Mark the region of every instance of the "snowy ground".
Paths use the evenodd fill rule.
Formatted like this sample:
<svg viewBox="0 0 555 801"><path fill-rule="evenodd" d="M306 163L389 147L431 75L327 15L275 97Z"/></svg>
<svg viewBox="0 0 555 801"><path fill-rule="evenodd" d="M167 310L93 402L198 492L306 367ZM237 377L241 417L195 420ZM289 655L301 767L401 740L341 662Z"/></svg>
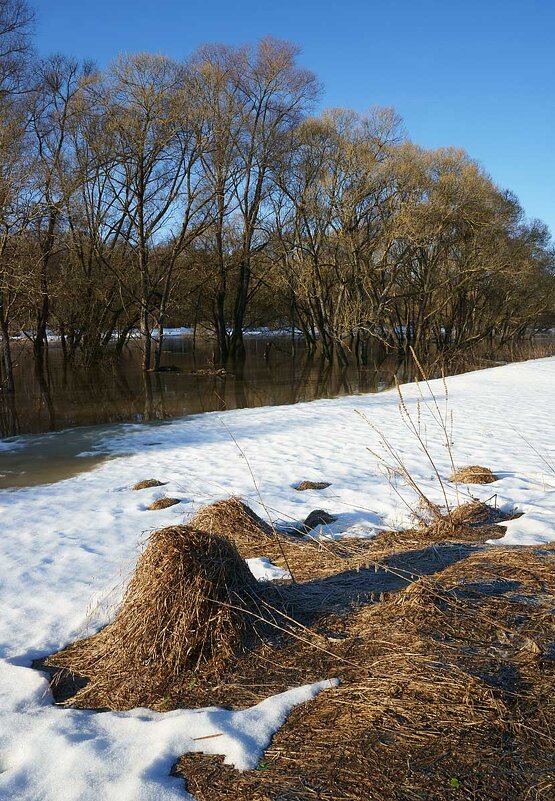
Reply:
<svg viewBox="0 0 555 801"><path fill-rule="evenodd" d="M0 799L14 801L74 801L91 798L118 801L184 799L183 784L167 775L178 755L193 750L224 754L227 761L241 768L255 767L274 731L282 724L293 705L311 697L330 682L289 691L248 710L233 713L212 709L158 714L146 710L99 714L53 707L44 677L28 668L32 659L50 653L109 618L149 530L187 519L200 505L238 493L262 515L283 522L302 520L315 507L337 514L338 521L320 532L324 536L372 536L378 529L409 525L412 493L399 482L392 486L378 457L384 435L430 499L441 502L444 494L431 466L401 413L396 391L288 406L204 414L159 426L125 425L98 447L122 455L85 474L52 485L0 491L0 609ZM524 514L509 522L501 544L528 544L555 541L555 358L510 365L449 378L447 407L455 465L480 464L490 468L501 478L496 484L470 488L474 496ZM405 403L443 479L451 473L450 456L426 385L402 387ZM250 567L261 581L281 577L266 560L254 560ZM330 481L332 486L323 491L296 492L292 485L303 479ZM165 494L182 499L180 504L156 513L146 509L155 498ZM135 492L129 486L146 477L168 482L167 486ZM431 385L444 411L443 384L438 381ZM446 483L450 503L457 500L457 488ZM460 502L468 497L469 488L458 488ZM9 447L22 447L17 439Z"/></svg>

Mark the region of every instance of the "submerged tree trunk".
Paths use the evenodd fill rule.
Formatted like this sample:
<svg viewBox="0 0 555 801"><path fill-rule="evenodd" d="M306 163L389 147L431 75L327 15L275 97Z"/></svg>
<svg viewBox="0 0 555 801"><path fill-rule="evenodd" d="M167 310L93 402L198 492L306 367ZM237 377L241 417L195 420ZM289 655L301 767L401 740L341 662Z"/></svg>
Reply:
<svg viewBox="0 0 555 801"><path fill-rule="evenodd" d="M227 332L226 328L225 311L225 290L217 292L215 308L215 317L214 321L215 325L217 343L218 359L222 364L226 363L229 357L229 349Z"/></svg>
<svg viewBox="0 0 555 801"><path fill-rule="evenodd" d="M244 360L245 356L245 350L243 338L243 333L245 316L247 305L251 271L248 259L244 258L241 264L239 285L236 298L234 312L233 327L230 342L230 353L235 359Z"/></svg>
<svg viewBox="0 0 555 801"><path fill-rule="evenodd" d="M154 358L154 371L157 372L161 369L161 358L162 348L164 336L164 331L163 324L159 324L158 329L158 337L155 345Z"/></svg>
<svg viewBox="0 0 555 801"><path fill-rule="evenodd" d="M35 367L35 373L43 401L48 413L49 423L48 422L50 432L56 430L56 414L53 402L48 379L48 366L45 367L44 362L36 362Z"/></svg>
<svg viewBox="0 0 555 801"><path fill-rule="evenodd" d="M13 373L13 363L11 353L11 348L8 327L2 313L2 305L0 301L0 340L2 355L2 365L3 371L2 382L4 391L11 394L15 393L15 383Z"/></svg>
<svg viewBox="0 0 555 801"><path fill-rule="evenodd" d="M152 336L150 326L150 317L147 306L145 304L142 309L140 330L143 340L143 353L142 368L144 372L150 371L151 362Z"/></svg>

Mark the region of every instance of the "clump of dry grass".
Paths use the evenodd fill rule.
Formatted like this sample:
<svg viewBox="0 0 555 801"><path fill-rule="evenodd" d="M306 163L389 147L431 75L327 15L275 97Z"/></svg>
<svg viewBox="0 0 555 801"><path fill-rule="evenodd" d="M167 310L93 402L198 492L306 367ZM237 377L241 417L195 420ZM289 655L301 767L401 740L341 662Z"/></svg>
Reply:
<svg viewBox="0 0 555 801"><path fill-rule="evenodd" d="M451 509L443 518L450 521L455 526L460 525L479 526L495 524L512 518L515 514L502 512L499 508L478 500L473 500Z"/></svg>
<svg viewBox="0 0 555 801"><path fill-rule="evenodd" d="M163 497L155 500L148 506L148 510L162 510L168 508L181 502L180 500L175 498L169 497Z"/></svg>
<svg viewBox="0 0 555 801"><path fill-rule="evenodd" d="M398 531L382 531L372 540L377 548L404 548L441 542L465 542L482 543L488 540L501 538L505 532L502 522L516 517L519 513L506 513L489 504L474 500L441 513L436 508L428 521L421 520L414 528Z"/></svg>
<svg viewBox="0 0 555 801"><path fill-rule="evenodd" d="M316 509L300 526L277 530L264 521L237 496L202 507L191 519L190 524L196 528L224 536L233 541L244 558L264 556L287 569L300 581L334 574L339 571L357 567L365 562L372 547L370 541L358 540L324 543L315 540L301 540L299 535L305 534L319 523L330 522L332 516L315 519L313 514L328 515ZM312 525L305 529L307 522Z"/></svg>
<svg viewBox="0 0 555 801"><path fill-rule="evenodd" d="M250 552L252 548L266 547L269 539L275 535L274 528L263 520L248 506L238 497L234 496L202 507L191 519L190 524L197 529L224 536L233 541L242 552L244 548Z"/></svg>
<svg viewBox="0 0 555 801"><path fill-rule="evenodd" d="M477 465L471 465L457 469L449 478L449 481L456 483L471 484L489 484L498 480L498 478L489 468Z"/></svg>
<svg viewBox="0 0 555 801"><path fill-rule="evenodd" d="M156 479L145 479L133 485L132 490L138 491L143 489L155 487L164 486L166 482L162 482Z"/></svg>
<svg viewBox="0 0 555 801"><path fill-rule="evenodd" d="M505 513L491 505L477 500L473 500L451 509L446 513L433 518L431 522L421 526L424 535L432 540L442 539L456 539L462 541L483 541L502 537L505 529L497 524L513 518L514 514Z"/></svg>
<svg viewBox="0 0 555 801"><path fill-rule="evenodd" d="M303 480L293 487L298 491L317 490L321 490L331 486L330 482L320 481Z"/></svg>
<svg viewBox="0 0 555 801"><path fill-rule="evenodd" d="M202 669L204 673L217 675L238 651L253 628L252 617L247 611L256 607L257 583L234 545L223 537L189 526L173 526L154 532L139 560L114 621L90 638L78 641L47 659L46 665L63 668L88 678L88 684L75 695L70 703L80 707L123 709L156 703L188 672Z"/></svg>

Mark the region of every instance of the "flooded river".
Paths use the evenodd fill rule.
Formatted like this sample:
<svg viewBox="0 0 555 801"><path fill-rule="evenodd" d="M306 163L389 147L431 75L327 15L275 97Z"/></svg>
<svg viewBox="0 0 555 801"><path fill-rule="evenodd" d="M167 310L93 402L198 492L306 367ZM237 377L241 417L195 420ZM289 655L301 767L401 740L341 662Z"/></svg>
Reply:
<svg viewBox="0 0 555 801"><path fill-rule="evenodd" d="M290 338L254 336L246 338L246 358L243 364L230 364L224 372L212 367L212 342L198 341L194 353L191 337L186 335L166 339L163 363L172 371L144 374L140 368L140 350L132 344L117 364L110 361L95 369L64 368L60 347L54 344L49 347L47 368L37 375L29 347L25 344L16 345L16 395L11 397L0 394L0 488L27 486L58 481L94 467L109 456L98 450L98 443L121 430L123 423L142 423L155 426L173 418L210 411L284 404L356 393L376 392L416 378L413 362L378 348L371 352L367 366L332 366L308 354L299 342L293 354ZM486 348L468 358L449 365L448 372L457 373L537 356L555 354L555 338L543 338L514 347L489 352ZM431 369L431 375L440 374L437 366Z"/></svg>

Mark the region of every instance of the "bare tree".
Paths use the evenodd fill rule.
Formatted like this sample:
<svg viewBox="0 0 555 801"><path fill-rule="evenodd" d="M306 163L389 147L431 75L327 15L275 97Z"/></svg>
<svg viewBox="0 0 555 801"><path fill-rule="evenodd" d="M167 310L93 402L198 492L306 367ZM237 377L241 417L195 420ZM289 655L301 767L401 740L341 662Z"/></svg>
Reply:
<svg viewBox="0 0 555 801"><path fill-rule="evenodd" d="M24 120L13 112L10 117L5 116L0 119L0 161L2 165L0 172L0 340L5 390L14 392L13 368L10 341L11 312L18 306L24 305L22 297L27 296L28 272L20 263L26 254L22 244L30 221L30 170L29 155L25 147L24 130Z"/></svg>
<svg viewBox="0 0 555 801"><path fill-rule="evenodd" d="M36 284L36 295L34 329L29 334L33 340L36 361L41 363L47 340L47 329L50 311L50 270L57 253L57 237L62 227L65 196L69 189L67 184L80 179L67 170L66 148L79 108L79 100L84 84L95 71L90 63L79 64L76 60L56 55L43 60L37 65L35 86L30 96L30 118L29 127L35 153L35 199L33 216L37 251L35 276Z"/></svg>
<svg viewBox="0 0 555 801"><path fill-rule="evenodd" d="M196 226L204 224L206 197L196 172L202 146L202 128L192 122L189 115L186 77L182 66L164 57L140 54L121 58L112 66L105 80L103 105L104 123L110 144L105 173L113 198L110 202L111 227L117 237L124 241L131 261L140 279L140 327L144 346L143 369L151 368L152 329L157 323L162 329L171 287L173 271L178 256L191 240ZM151 259L153 251L164 239L167 244L164 257L156 260Z"/></svg>
<svg viewBox="0 0 555 801"><path fill-rule="evenodd" d="M242 100L237 78L244 64L244 51L224 46L205 46L195 53L189 64L190 75L195 84L207 136L206 145L200 153L204 181L208 192L213 198L211 219L204 238L204 247L215 263L215 286L213 295L212 316L220 359L225 362L228 356L229 340L227 332L226 303L228 291L228 277L235 249L230 245L230 219L238 207L233 189L240 183L243 170L237 145L243 120Z"/></svg>
<svg viewBox="0 0 555 801"><path fill-rule="evenodd" d="M30 49L30 32L34 15L25 0L0 0L0 102L3 97L10 96L25 88L23 80Z"/></svg>
<svg viewBox="0 0 555 801"><path fill-rule="evenodd" d="M317 96L319 89L314 74L295 65L299 50L289 43L266 37L257 47L229 48L218 47L204 48L192 60L200 81L205 77L205 100L209 115L212 143L204 160L206 175L216 197L215 214L212 227L219 268L219 279L216 300L216 329L221 359L226 359L228 351L239 356L243 353L243 330L246 311L251 296L252 256L265 248L268 238L264 217L269 211L268 199L272 166L283 154L289 144L291 131L298 125ZM232 328L230 338L226 336L226 298L229 285L229 270L234 267L238 270L231 312Z"/></svg>
<svg viewBox="0 0 555 801"><path fill-rule="evenodd" d="M28 185L28 161L26 157L24 138L25 130L24 119L16 96L22 88L24 75L30 50L30 31L33 15L24 0L0 0L0 340L5 389L12 394L14 390L14 384L9 325L10 313L17 300L20 287L14 268L17 257L16 243L28 221L26 198L26 189Z"/></svg>

